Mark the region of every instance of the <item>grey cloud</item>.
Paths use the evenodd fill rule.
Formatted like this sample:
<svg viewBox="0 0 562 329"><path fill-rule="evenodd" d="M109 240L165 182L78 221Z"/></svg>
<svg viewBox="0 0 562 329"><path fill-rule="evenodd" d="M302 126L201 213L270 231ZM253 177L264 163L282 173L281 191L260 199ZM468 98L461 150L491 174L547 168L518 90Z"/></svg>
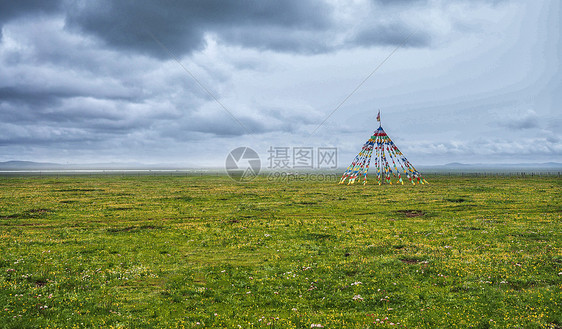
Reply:
<svg viewBox="0 0 562 329"><path fill-rule="evenodd" d="M414 153L430 155L437 157L451 156L468 156L466 155L485 157L516 156L529 157L562 155L562 144L559 139L556 136L547 138L543 137L523 138L511 139L509 140L500 138L486 139L479 139L463 141L453 141L440 143L422 142L411 142L400 149L407 153Z"/></svg>
<svg viewBox="0 0 562 329"><path fill-rule="evenodd" d="M53 131L62 128L75 128L89 130L89 134L125 134L147 128L156 120L172 120L180 116L182 111L189 112L211 99L175 62L163 62L137 55L124 55L114 51L101 49L99 44L86 41L80 37L61 30L60 18L47 18L39 21L43 28L39 34L44 34L45 40L41 40L32 22L26 21L9 23L8 28L11 38L18 42L18 47L10 47L0 43L0 94L0 122L18 124L25 129L34 129L34 125L42 124L46 130ZM46 143L50 140L57 142L73 136L67 134L47 134L35 140L24 133L24 140ZM212 69L196 71L197 75L204 77L206 81L225 79L224 75L217 74ZM20 60L9 63L13 51L18 53ZM15 141L22 134L14 134ZM4 142L13 139L3 138Z"/></svg>
<svg viewBox="0 0 562 329"><path fill-rule="evenodd" d="M27 88L23 88L15 87L9 86L11 87L0 87L0 104L5 103L14 103L19 105L23 104L38 105L52 105L57 102L59 98L69 94L68 92L62 92L58 93L51 91L40 91L34 90Z"/></svg>
<svg viewBox="0 0 562 329"><path fill-rule="evenodd" d="M426 31L414 30L406 25L406 24L394 22L394 23L378 25L360 32L355 36L354 43L362 45L372 44L385 45L399 45L404 44L405 46L416 47L422 47L430 45L431 41L431 36Z"/></svg>
<svg viewBox="0 0 562 329"><path fill-rule="evenodd" d="M42 124L16 125L5 123L0 123L0 146L24 145L28 147L33 146L50 146L57 145L62 146L61 143L68 144L79 144L105 140L106 136L99 134L92 134L87 129L51 126L46 126Z"/></svg>
<svg viewBox="0 0 562 329"><path fill-rule="evenodd" d="M68 27L92 34L114 47L136 51L160 58L168 58L169 54L152 39L152 35L163 44L174 52L181 54L188 54L205 46L204 36L208 33L224 34L234 26L243 27L243 34L250 39L270 28L283 27L286 32L292 29L305 31L310 30L320 30L329 27L330 7L321 2L293 0L289 1L265 1L253 2L206 0L184 2L176 1L155 2L151 1L108 1L85 2L72 5L67 13L67 23ZM274 40L261 40L264 47L269 42L275 44L278 37L272 36Z"/></svg>
<svg viewBox="0 0 562 329"><path fill-rule="evenodd" d="M174 120L183 115L175 109L153 103L133 103L126 101L103 99L97 99L89 97L76 97L62 100L54 106L35 106L21 107L2 104L0 116L4 122L8 122L24 126L42 124L46 127L62 127L88 129L95 131L114 131L118 133L127 133L132 130L150 126L154 120Z"/></svg>
<svg viewBox="0 0 562 329"><path fill-rule="evenodd" d="M279 115L279 113L273 113L266 110L262 110L259 116L253 116L234 114L236 120L226 113L222 111L216 111L211 114L199 115L196 113L187 113L179 120L173 122L169 122L166 129L162 129L162 136L179 140L192 136L192 132L204 133L208 136L228 137L241 136L248 133L255 134L262 134L272 132L289 132L294 133L308 121L307 119L302 120L296 118L304 118L297 113Z"/></svg>
<svg viewBox="0 0 562 329"><path fill-rule="evenodd" d="M172 53L182 55L203 49L206 45L206 36L212 35L222 42L227 44L264 50L309 54L322 53L351 46L398 45L403 43L410 30L409 24L398 19L382 23L382 19L386 14L382 15L376 10L370 14L371 19L379 20L375 26L353 31L349 25L335 19L337 8L328 2L307 0L240 2L232 1L207 0L183 2L121 1L106 1L86 2L70 5L66 13L67 28L93 35L114 48L142 53L161 59L169 58L170 54L162 46L169 48ZM415 47L427 46L431 38L428 31L419 31L406 41L407 45ZM378 6L394 8L394 2L381 1ZM393 11L406 10L407 5ZM364 10L373 10L368 5ZM407 4L406 0L400 4Z"/></svg>
<svg viewBox="0 0 562 329"><path fill-rule="evenodd" d="M370 0L375 4L392 6L393 5L408 5L425 4L429 3L429 0ZM477 2L484 2L494 4L505 2L508 0L472 0L470 1ZM465 2L465 0L460 0L452 1L450 0L446 2L452 3L457 2Z"/></svg>
<svg viewBox="0 0 562 329"><path fill-rule="evenodd" d="M74 97L60 100L57 104L50 106L45 105L20 107L16 104L5 103L0 106L0 121L4 122L0 140L0 145L57 145L84 142L100 142L104 140L129 140L131 136L142 132L151 131L160 138L168 138L180 142L201 138L201 134L210 137L231 137L244 135L248 132L212 101L205 106L212 111L194 112L197 107L192 110L177 111L181 104L171 103L166 106L153 102L141 103L132 103L125 101L84 97ZM314 121L317 117L306 112L288 112L280 109L270 110L265 109L257 116L235 113L236 118L253 134L260 134L268 132L294 132L304 125Z"/></svg>
<svg viewBox="0 0 562 329"><path fill-rule="evenodd" d="M101 90L89 90L83 86L76 86L73 88L69 86L59 85L52 88L45 88L41 86L33 85L21 86L0 87L0 104L16 106L19 108L46 108L61 105L63 100L72 98L87 97L114 100L124 100L132 102L140 101L132 95L119 95L110 90L103 91Z"/></svg>
<svg viewBox="0 0 562 329"><path fill-rule="evenodd" d="M183 113L181 117L177 117L172 121L166 122L162 121L156 124L155 130L160 132L160 136L178 141L194 138L194 133L202 134L208 137L234 137L246 135L248 132L252 134L283 133L296 133L304 129L307 125L315 124L321 120L323 114L307 107L295 107L291 109L277 107L266 104L253 104L252 108L258 108L254 114L244 113L238 109L238 111L229 110L236 119L211 102L206 105L204 110Z"/></svg>
<svg viewBox="0 0 562 329"><path fill-rule="evenodd" d="M41 2L17 1L7 11L5 2L0 3L0 21L5 37L0 43L0 142L4 156L34 149L50 153L91 149L94 157L103 152L114 154L118 158L122 153L141 154L152 152L170 153L169 149L198 144L212 152L221 146L223 141L285 141L287 135L301 141L327 114L314 111L314 105L330 103L335 90L328 87L320 98L292 93L292 81L303 77L294 73L289 83L274 80L287 78L283 71L305 66L325 56L293 56L294 53L306 55L350 50L351 55L372 56L375 52L353 49L401 44L408 35L414 31L406 46L426 47L442 34L446 34L454 14L444 9L444 2L417 0L358 2L347 17L331 2L301 0L253 2L188 1L62 1L63 6L54 1ZM472 155L489 150L489 154L531 149L531 145L496 140L493 144L450 142L434 142L409 150L407 142L398 144L408 155L422 149L433 157L437 155ZM150 33L159 39L249 130L249 135L151 38ZM431 10L441 15L443 25L419 26L404 19L419 10L420 17ZM541 154L561 154L560 137L553 135L545 140L534 139L542 148ZM530 117L523 121L515 116L504 122L506 127L520 129L538 127L537 118ZM318 75L327 79L353 79L349 76L320 74L318 69L302 70L303 74ZM252 94L251 88L259 83L272 87L271 91L262 96ZM342 51L333 57L343 62L334 66L344 68L356 57L337 57L349 51ZM356 121L347 119L330 129L324 128L327 133L343 125L355 125ZM361 22L356 22L353 13L364 12ZM342 138L331 134L334 142ZM551 124L541 119L542 127ZM447 128L445 119L440 126Z"/></svg>
<svg viewBox="0 0 562 329"><path fill-rule="evenodd" d="M8 21L25 16L35 15L39 13L50 13L55 12L60 9L60 1L56 0L21 0L13 1L5 0L0 2L0 41L2 38L2 26Z"/></svg>
<svg viewBox="0 0 562 329"><path fill-rule="evenodd" d="M93 36L111 49L140 53L159 59L169 59L170 55L162 45L178 56L191 54L206 47L206 38L210 35L227 44L264 50L308 54L322 53L353 46L400 45L413 28L399 16L412 8L430 8L426 0L402 0L398 1L380 0L373 1L373 6L360 4L355 10L368 13L366 20L372 24L355 26L353 21L342 21L336 18L338 7L327 1L298 0L278 1L225 1L215 0L175 1L135 1L131 0L115 1L106 0L92 1L72 1L60 0L61 5L54 1L46 1L34 6L35 1L25 1L20 5L6 6L9 10L2 14L6 21L13 18L32 14L38 11L59 13L65 20L66 28L76 33ZM432 35L427 28L421 28L406 41L406 46L421 47L430 45ZM53 59L60 58L54 48Z"/></svg>
<svg viewBox="0 0 562 329"><path fill-rule="evenodd" d="M529 110L524 113L515 113L508 117L503 118L499 121L499 125L505 127L513 129L531 129L540 127L539 118L537 114L534 110Z"/></svg>
<svg viewBox="0 0 562 329"><path fill-rule="evenodd" d="M304 124L316 124L324 118L324 114L320 112L313 110L309 108L297 108L291 111L290 111L285 108L277 106L267 106L262 109L261 113L265 114L269 118L277 120L281 122L298 122Z"/></svg>
<svg viewBox="0 0 562 329"><path fill-rule="evenodd" d="M429 1L427 0L372 0L375 4L386 5L410 5L423 3L427 3Z"/></svg>
<svg viewBox="0 0 562 329"><path fill-rule="evenodd" d="M59 0L20 0L16 1L0 1L0 22L26 15L34 14L38 12L51 12L59 8L60 2Z"/></svg>
<svg viewBox="0 0 562 329"><path fill-rule="evenodd" d="M547 142L554 144L558 144L561 145L561 138L559 136L551 135L546 138Z"/></svg>
<svg viewBox="0 0 562 329"><path fill-rule="evenodd" d="M275 26L264 29L257 33L248 33L253 28L248 26L246 27L235 27L225 30L218 36L223 43L234 45L242 44L247 47L255 48L261 50L269 50L281 52L291 52L309 54L324 53L335 48L331 43L332 39L329 35L330 33L318 30L311 31L293 30L282 27Z"/></svg>

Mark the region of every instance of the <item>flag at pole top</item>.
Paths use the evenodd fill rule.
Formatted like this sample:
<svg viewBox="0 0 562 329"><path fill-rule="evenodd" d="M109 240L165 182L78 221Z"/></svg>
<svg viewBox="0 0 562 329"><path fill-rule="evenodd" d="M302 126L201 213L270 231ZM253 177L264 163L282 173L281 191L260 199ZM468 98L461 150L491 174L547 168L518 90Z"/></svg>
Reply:
<svg viewBox="0 0 562 329"><path fill-rule="evenodd" d="M380 122L381 121L380 118L380 111L379 109L377 117L377 121Z"/></svg>

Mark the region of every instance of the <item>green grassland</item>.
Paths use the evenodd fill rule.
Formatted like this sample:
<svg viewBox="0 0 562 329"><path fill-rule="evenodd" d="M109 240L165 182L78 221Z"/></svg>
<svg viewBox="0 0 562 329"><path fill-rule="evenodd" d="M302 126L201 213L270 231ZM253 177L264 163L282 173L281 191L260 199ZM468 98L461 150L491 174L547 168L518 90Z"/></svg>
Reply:
<svg viewBox="0 0 562 329"><path fill-rule="evenodd" d="M263 177L241 185L226 177L100 176L88 177L0 177L0 328L318 328L562 328L562 180L557 177L428 177L431 185L361 185L347 186L324 181L271 181Z"/></svg>

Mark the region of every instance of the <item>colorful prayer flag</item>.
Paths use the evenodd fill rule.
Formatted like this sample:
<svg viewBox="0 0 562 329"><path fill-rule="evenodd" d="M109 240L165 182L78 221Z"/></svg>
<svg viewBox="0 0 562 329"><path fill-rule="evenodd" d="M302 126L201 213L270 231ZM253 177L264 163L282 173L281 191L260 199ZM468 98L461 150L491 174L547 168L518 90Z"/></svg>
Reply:
<svg viewBox="0 0 562 329"><path fill-rule="evenodd" d="M349 184L354 184L356 180L366 185L367 179L367 174L372 157L374 160L374 166L377 171L377 180L379 185L386 183L392 184L391 176L397 183L404 184L401 173L403 171L411 183L415 185L415 181L422 184L428 183L422 176L404 156L383 129L381 125L374 133L370 139L365 143L361 151L355 158L339 180L342 185L347 179ZM380 110L376 119L380 122Z"/></svg>

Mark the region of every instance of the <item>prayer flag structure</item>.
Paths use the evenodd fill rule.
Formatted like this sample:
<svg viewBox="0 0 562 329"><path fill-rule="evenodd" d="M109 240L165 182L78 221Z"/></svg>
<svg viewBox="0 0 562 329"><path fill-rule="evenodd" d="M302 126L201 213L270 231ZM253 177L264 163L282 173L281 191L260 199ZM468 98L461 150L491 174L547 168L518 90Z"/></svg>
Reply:
<svg viewBox="0 0 562 329"><path fill-rule="evenodd" d="M367 173L374 154L374 167L376 167L378 184L392 184L393 179L395 183L405 184L401 173L405 174L410 183L414 184L424 184L428 183L407 159L398 148L382 128L382 124L379 124L379 128L374 133L370 139L364 144L361 150L341 177L339 184L344 184L347 179L348 185L361 182L367 184ZM380 110L376 120L380 122Z"/></svg>

